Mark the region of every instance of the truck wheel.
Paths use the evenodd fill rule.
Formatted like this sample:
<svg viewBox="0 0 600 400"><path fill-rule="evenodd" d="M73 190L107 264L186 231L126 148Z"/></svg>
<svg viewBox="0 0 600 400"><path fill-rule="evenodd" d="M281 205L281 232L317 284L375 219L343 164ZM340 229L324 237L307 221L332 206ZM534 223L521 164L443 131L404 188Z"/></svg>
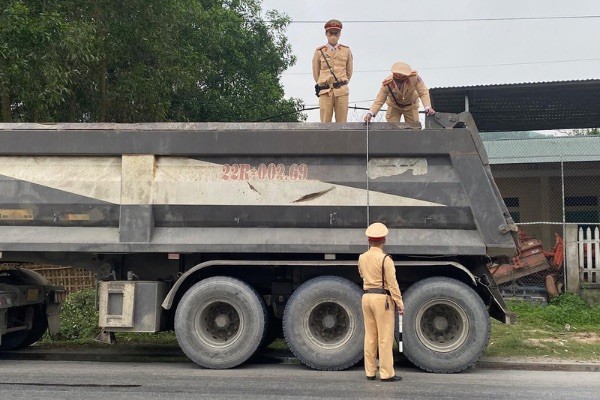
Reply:
<svg viewBox="0 0 600 400"><path fill-rule="evenodd" d="M205 279L196 284L187 291L177 307L175 315L175 332L180 347L189 358L202 367L217 369L231 368L242 364L254 354L264 337L267 316L265 304L256 291L245 283L237 279L220 276Z"/></svg>
<svg viewBox="0 0 600 400"><path fill-rule="evenodd" d="M2 336L2 344L0 344L0 351L8 351L17 349L24 346L22 344L28 336L29 331L17 331L6 334Z"/></svg>
<svg viewBox="0 0 600 400"><path fill-rule="evenodd" d="M31 329L17 331L6 334L2 337L2 343L0 346L0 351L8 351L26 347L38 341L46 331L48 326L44 305L40 304L29 307L33 307L33 317ZM24 307L18 312L25 314L28 307Z"/></svg>
<svg viewBox="0 0 600 400"><path fill-rule="evenodd" d="M23 348L27 347L41 339L48 327L48 322L46 314L46 307L41 304L37 306L36 305L34 314L33 319L32 327L27 336L24 340L17 348Z"/></svg>
<svg viewBox="0 0 600 400"><path fill-rule="evenodd" d="M443 277L436 277L419 281L407 289L404 295L405 311L403 319L403 341L404 353L411 362L423 370L438 373L452 373L461 371L473 366L483 353L488 343L491 330L490 319L484 303L472 288L457 280Z"/></svg>
<svg viewBox="0 0 600 400"><path fill-rule="evenodd" d="M361 308L361 302L362 292L357 285L345 279L331 276L325 276L312 279L299 287L292 295L286 305L283 318L283 328L285 340L293 353L301 362L310 367L319 370L341 370L351 367L363 358L364 330Z"/></svg>

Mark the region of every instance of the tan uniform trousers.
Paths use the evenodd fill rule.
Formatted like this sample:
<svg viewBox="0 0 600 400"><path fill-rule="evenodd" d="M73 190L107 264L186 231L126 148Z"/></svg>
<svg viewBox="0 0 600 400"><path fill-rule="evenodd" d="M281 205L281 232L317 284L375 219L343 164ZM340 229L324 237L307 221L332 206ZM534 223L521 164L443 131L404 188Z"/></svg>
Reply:
<svg viewBox="0 0 600 400"><path fill-rule="evenodd" d="M418 106L418 102L414 104L400 109L388 106L386 114L386 120L389 122L400 122L401 115L404 115L404 121L408 123L411 122L419 122Z"/></svg>
<svg viewBox="0 0 600 400"><path fill-rule="evenodd" d="M319 96L320 118L321 122L332 122L332 117L335 110L335 116L336 122L347 122L349 99L349 95L335 96L334 97L333 90L332 90Z"/></svg>
<svg viewBox="0 0 600 400"><path fill-rule="evenodd" d="M364 363L366 376L375 376L377 371L376 359L379 358L379 367L380 379L386 379L395 376L393 364L393 353L395 310L394 303L391 298L388 299L389 309L385 310L385 304L387 296L383 294L363 294L362 299L362 308L364 319L365 334L364 343Z"/></svg>

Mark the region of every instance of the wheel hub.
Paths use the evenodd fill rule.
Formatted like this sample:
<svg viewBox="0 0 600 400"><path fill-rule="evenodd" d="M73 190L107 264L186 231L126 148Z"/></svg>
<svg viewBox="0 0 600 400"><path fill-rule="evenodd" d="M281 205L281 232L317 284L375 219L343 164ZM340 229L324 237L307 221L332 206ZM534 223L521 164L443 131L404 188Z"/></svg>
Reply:
<svg viewBox="0 0 600 400"><path fill-rule="evenodd" d="M331 329L335 326L337 321L335 316L328 314L323 319L323 327L327 329Z"/></svg>
<svg viewBox="0 0 600 400"><path fill-rule="evenodd" d="M348 340L351 335L353 327L353 323L350 318L349 314L344 307L340 304L332 302L325 302L315 305L309 313L305 323L305 329L310 340L320 347L327 348L336 348L343 345Z"/></svg>
<svg viewBox="0 0 600 400"><path fill-rule="evenodd" d="M434 327L436 331L441 332L445 331L448 327L449 324L447 319L445 317L441 316L436 316L433 321L433 327Z"/></svg>
<svg viewBox="0 0 600 400"><path fill-rule="evenodd" d="M198 312L196 319L196 332L204 342L216 347L223 346L235 340L239 335L242 322L239 312L234 305L226 302L216 301L208 304Z"/></svg>
<svg viewBox="0 0 600 400"><path fill-rule="evenodd" d="M230 324L230 319L228 315L226 314L219 314L215 319L215 325L219 328L224 328L228 325Z"/></svg>
<svg viewBox="0 0 600 400"><path fill-rule="evenodd" d="M442 299L431 301L422 307L417 314L416 320L417 336L425 346L435 351L442 352L450 352L460 347L465 341L469 332L469 327L467 317L465 311L457 304L450 300Z"/></svg>

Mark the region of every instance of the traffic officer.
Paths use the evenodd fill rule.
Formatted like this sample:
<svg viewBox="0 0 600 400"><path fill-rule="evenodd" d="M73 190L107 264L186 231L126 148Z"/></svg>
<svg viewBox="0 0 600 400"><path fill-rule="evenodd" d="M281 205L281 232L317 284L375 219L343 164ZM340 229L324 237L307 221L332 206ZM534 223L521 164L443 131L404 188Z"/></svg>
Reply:
<svg viewBox="0 0 600 400"><path fill-rule="evenodd" d="M388 76L383 82L378 94L368 113L364 116L364 121L367 122L378 113L385 102L387 105L386 120L389 122L399 122L402 115L404 115L404 122L419 122L419 117L418 113L420 97L427 115L431 115L435 113L431 105L429 90L417 72L412 70L409 64L401 62L397 62L392 65L391 69L392 75Z"/></svg>
<svg viewBox="0 0 600 400"><path fill-rule="evenodd" d="M331 19L325 25L325 32L327 39L327 44L317 48L312 59L312 64L313 76L316 83L315 88L316 94L319 98L320 118L321 122L331 122L334 111L336 122L347 122L349 89L348 84L351 78L353 70L353 58L349 47L339 43L339 39L341 35L342 24L339 20Z"/></svg>
<svg viewBox="0 0 600 400"><path fill-rule="evenodd" d="M370 225L365 231L370 247L368 251L360 255L358 260L359 272L363 280L363 286L362 309L364 317L365 336L364 341L364 363L367 380L374 380L377 369L376 359L379 355L379 373L381 381L386 382L401 381L401 377L395 375L392 349L394 338L395 309L400 315L405 311L401 293L397 281L394 263L390 256L383 252L383 247L389 230L384 224L377 222Z"/></svg>

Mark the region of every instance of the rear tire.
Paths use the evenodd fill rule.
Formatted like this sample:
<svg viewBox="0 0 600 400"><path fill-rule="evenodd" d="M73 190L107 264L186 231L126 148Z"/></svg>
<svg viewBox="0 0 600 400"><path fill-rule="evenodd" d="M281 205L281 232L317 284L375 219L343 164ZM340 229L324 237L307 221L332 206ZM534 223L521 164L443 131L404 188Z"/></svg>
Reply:
<svg viewBox="0 0 600 400"><path fill-rule="evenodd" d="M205 279L196 284L186 292L176 309L175 318L175 331L178 342L182 350L192 361L205 368L220 369L236 367L250 358L257 350L264 337L267 317L266 306L257 292L247 284L237 279L220 276Z"/></svg>
<svg viewBox="0 0 600 400"><path fill-rule="evenodd" d="M41 304L37 304L29 307L33 307L33 317L31 329L12 332L4 335L2 338L2 343L0 346L0 351L9 351L27 347L36 342L42 337L48 328L48 324L45 311L45 306ZM19 311L25 315L27 307L26 307Z"/></svg>
<svg viewBox="0 0 600 400"><path fill-rule="evenodd" d="M17 348L24 348L29 346L33 344L42 338L48 328L48 322L46 314L46 309L45 305L38 305L36 309L34 314L32 328L29 333L25 339Z"/></svg>
<svg viewBox="0 0 600 400"><path fill-rule="evenodd" d="M462 371L473 366L483 353L488 344L491 330L490 318L484 303L477 293L470 287L463 283L454 279L442 277L435 277L420 281L411 286L404 294L405 312L403 318L403 341L404 353L409 360L418 367L429 372L442 373L453 373Z"/></svg>
<svg viewBox="0 0 600 400"><path fill-rule="evenodd" d="M362 291L357 285L345 279L332 276L325 276L312 279L299 287L291 296L285 307L283 321L283 330L286 341L291 350L300 361L309 367L319 370L342 370L353 366L363 358L364 334L364 328L361 307Z"/></svg>
<svg viewBox="0 0 600 400"><path fill-rule="evenodd" d="M27 338L30 331L27 331L17 331L5 334L2 338L2 343L0 346L0 352L5 351L9 351L17 349L23 347L22 344Z"/></svg>

